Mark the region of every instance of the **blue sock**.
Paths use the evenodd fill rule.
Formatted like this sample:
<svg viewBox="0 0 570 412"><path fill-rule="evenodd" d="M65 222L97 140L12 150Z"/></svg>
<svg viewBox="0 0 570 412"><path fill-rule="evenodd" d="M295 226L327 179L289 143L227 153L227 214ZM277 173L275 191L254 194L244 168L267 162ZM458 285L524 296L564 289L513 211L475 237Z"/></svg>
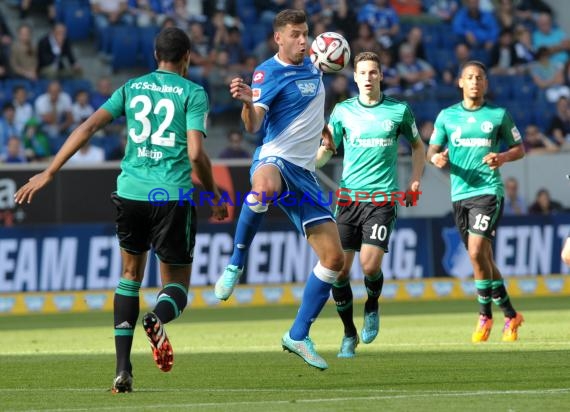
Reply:
<svg viewBox="0 0 570 412"><path fill-rule="evenodd" d="M252 210L248 205L244 204L242 207L238 221L235 235L233 252L229 263L238 267L243 268L245 264L247 253L252 242L265 215L265 212L257 213Z"/></svg>
<svg viewBox="0 0 570 412"><path fill-rule="evenodd" d="M305 286L302 302L292 327L289 332L291 339L299 341L308 336L310 327L321 311L328 299L330 295L332 284L324 282L315 276L314 272L311 272Z"/></svg>

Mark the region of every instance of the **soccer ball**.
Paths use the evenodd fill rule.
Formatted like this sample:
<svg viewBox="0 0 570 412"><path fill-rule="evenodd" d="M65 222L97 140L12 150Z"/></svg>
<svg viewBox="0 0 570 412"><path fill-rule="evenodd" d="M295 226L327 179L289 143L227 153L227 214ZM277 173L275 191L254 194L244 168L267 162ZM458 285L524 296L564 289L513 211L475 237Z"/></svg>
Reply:
<svg viewBox="0 0 570 412"><path fill-rule="evenodd" d="M350 48L346 39L340 34L333 32L325 32L317 36L312 43L310 51L310 59L314 66L325 73L333 73L338 72L345 68L350 59Z"/></svg>

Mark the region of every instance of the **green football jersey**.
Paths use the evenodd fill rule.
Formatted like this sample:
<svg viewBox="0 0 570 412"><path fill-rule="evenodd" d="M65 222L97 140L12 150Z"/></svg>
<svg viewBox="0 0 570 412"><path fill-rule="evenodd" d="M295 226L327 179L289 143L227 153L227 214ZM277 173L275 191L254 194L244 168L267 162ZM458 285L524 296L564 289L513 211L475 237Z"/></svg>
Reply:
<svg viewBox="0 0 570 412"><path fill-rule="evenodd" d="M355 200L355 191L365 192L376 201L380 202L392 200L392 193L399 190L397 169L398 141L401 134L411 143L419 139L419 135L414 116L407 104L387 96L383 95L379 103L372 105L365 105L356 97L350 98L340 103L335 106L329 120L329 126L332 130L333 138L337 148L342 140L344 147L343 169L340 187L347 190L344 194ZM364 200L363 195L359 195L359 201L371 201L371 199Z"/></svg>
<svg viewBox="0 0 570 412"><path fill-rule="evenodd" d="M455 201L481 195L494 195L502 197L504 193L502 179L499 169L492 170L482 160L484 156L491 152L499 153L502 144L509 147L522 143L521 136L510 115L505 109L488 103L477 109L473 110L465 109L462 103L458 103L441 111L436 120L433 133L430 139L430 144L437 145L447 145L448 149L451 178L451 199Z"/></svg>
<svg viewBox="0 0 570 412"><path fill-rule="evenodd" d="M121 172L117 180L117 191L119 196L129 199L147 201L152 190L158 188L167 190L170 200L178 200L180 188L186 192L193 187L191 179L191 166L187 149L187 130L197 130L206 135L207 116L209 108L207 94L202 87L172 72L157 70L138 78L132 79L116 90L102 108L108 111L115 118L125 115L128 141L125 150L125 155L121 163Z"/></svg>

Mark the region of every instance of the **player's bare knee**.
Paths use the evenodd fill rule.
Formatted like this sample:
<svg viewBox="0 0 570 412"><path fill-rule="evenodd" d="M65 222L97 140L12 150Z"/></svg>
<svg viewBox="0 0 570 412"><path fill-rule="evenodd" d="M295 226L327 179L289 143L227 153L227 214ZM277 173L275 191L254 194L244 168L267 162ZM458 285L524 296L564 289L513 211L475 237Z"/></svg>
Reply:
<svg viewBox="0 0 570 412"><path fill-rule="evenodd" d="M378 274L380 271L380 266L375 264L365 263L364 263L360 266L362 266L362 271L364 276L367 277L371 277L375 278Z"/></svg>
<svg viewBox="0 0 570 412"><path fill-rule="evenodd" d="M344 253L336 253L332 252L320 259L322 265L327 268L334 271L339 272L343 269L344 263Z"/></svg>
<svg viewBox="0 0 570 412"><path fill-rule="evenodd" d="M561 254L561 258L564 263L569 266L570 266L570 246L568 246L564 248Z"/></svg>
<svg viewBox="0 0 570 412"><path fill-rule="evenodd" d="M351 268L344 268L344 267L338 272L337 282L342 282L349 279L350 269Z"/></svg>

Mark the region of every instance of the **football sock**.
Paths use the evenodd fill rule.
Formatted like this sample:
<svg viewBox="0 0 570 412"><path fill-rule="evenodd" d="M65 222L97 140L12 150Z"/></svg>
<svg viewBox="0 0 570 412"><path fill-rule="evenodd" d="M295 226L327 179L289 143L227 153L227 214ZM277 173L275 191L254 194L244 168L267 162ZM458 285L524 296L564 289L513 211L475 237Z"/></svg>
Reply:
<svg viewBox="0 0 570 412"><path fill-rule="evenodd" d="M516 317L516 312L511 303L508 294L504 285L504 281L502 279L498 280L492 280L492 298L493 302L501 308L503 312L505 317L512 318Z"/></svg>
<svg viewBox="0 0 570 412"><path fill-rule="evenodd" d="M344 336L351 337L358 335L356 329L353 319L353 295L349 280L347 279L343 281L334 283L332 289L332 295L336 305L337 312L344 326Z"/></svg>
<svg viewBox="0 0 570 412"><path fill-rule="evenodd" d="M375 276L371 277L365 276L364 279L364 285L365 285L368 297L365 303L365 312L369 313L374 312L378 310L378 301L382 291L384 280L384 276L382 270Z"/></svg>
<svg viewBox="0 0 570 412"><path fill-rule="evenodd" d="M325 268L318 262L309 276L305 286L302 301L299 310L292 326L289 332L291 339L299 341L305 339L309 334L309 330L311 325L316 319L329 297L332 285L335 281L339 273Z"/></svg>
<svg viewBox="0 0 570 412"><path fill-rule="evenodd" d="M133 339L134 330L139 314L139 290L142 283L135 281L121 278L114 294L114 335L116 354L116 373L123 371L127 371L132 374L132 366L130 360L130 356Z"/></svg>
<svg viewBox="0 0 570 412"><path fill-rule="evenodd" d="M238 221L235 234L233 253L230 259L229 263L240 268L244 267L248 251L268 208L268 206L266 205L259 204L251 206L244 204L241 209L240 215ZM250 196L249 194L246 200L250 203L255 203L255 200L250 200Z"/></svg>
<svg viewBox="0 0 570 412"><path fill-rule="evenodd" d="M171 283L164 286L164 288L159 292L156 305L153 311L163 324L165 324L177 318L184 310L187 304L187 299L188 291L183 285L176 283Z"/></svg>
<svg viewBox="0 0 570 412"><path fill-rule="evenodd" d="M477 292L477 299L480 305L480 314L492 319L492 280L475 280L475 285Z"/></svg>

